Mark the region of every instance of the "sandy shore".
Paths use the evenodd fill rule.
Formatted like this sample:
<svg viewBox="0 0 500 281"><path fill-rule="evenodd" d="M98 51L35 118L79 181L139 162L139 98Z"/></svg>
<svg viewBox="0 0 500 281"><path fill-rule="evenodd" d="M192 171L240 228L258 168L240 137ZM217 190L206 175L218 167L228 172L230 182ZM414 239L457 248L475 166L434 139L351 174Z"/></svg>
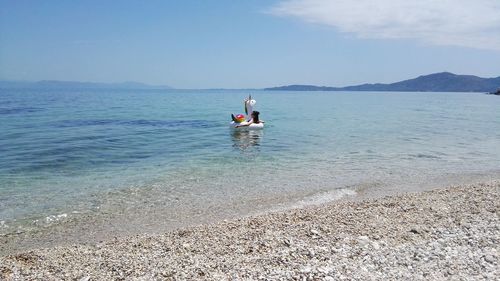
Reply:
<svg viewBox="0 0 500 281"><path fill-rule="evenodd" d="M500 181L486 183L455 187L440 190L353 202L345 202L307 208L183 229L161 235L126 237L91 245L76 245L34 250L0 258L0 280L124 280L189 280L198 279L221 280L352 280L438 280L442 279L459 280L500 280L500 221L498 217L500 209Z"/></svg>

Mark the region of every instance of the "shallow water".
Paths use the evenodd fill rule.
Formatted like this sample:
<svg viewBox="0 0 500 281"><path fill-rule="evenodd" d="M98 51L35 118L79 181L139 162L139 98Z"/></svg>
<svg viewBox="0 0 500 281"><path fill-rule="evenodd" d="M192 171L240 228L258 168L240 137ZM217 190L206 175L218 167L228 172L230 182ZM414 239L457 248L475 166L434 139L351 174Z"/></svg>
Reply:
<svg viewBox="0 0 500 281"><path fill-rule="evenodd" d="M472 93L311 92L225 91L177 91L0 89L0 233L27 231L90 217L94 223L104 218L115 223L112 227L120 231L155 231L214 218L261 212L281 206L290 206L322 202L362 190L371 190L376 193L386 190L410 191L417 186L437 185L436 179L451 183L453 178L465 179L469 176L486 175L500 171L500 99L495 96ZM262 131L233 131L228 128L229 114L243 112L242 100L250 92L257 101L256 108L267 123Z"/></svg>

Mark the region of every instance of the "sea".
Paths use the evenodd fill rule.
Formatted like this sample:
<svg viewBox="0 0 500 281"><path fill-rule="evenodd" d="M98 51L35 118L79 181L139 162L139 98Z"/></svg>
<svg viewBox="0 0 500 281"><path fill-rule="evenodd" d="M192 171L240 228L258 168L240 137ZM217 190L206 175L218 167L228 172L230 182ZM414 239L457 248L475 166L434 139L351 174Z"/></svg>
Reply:
<svg viewBox="0 0 500 281"><path fill-rule="evenodd" d="M29 234L34 237L44 232L64 233L74 229L72 237L104 237L143 233L156 233L186 226L330 202L347 198L410 192L496 178L500 173L500 97L478 93L273 91L257 90L152 90L108 89L0 89L0 239ZM250 93L257 102L255 106L265 124L264 130L234 130L229 127L230 114L244 113L243 101Z"/></svg>

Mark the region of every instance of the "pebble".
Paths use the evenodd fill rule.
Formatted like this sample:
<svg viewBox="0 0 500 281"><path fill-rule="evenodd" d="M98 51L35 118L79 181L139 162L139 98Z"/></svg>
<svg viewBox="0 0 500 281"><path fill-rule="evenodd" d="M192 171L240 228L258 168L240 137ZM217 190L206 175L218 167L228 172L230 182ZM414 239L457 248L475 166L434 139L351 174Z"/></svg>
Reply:
<svg viewBox="0 0 500 281"><path fill-rule="evenodd" d="M490 255L486 255L484 258L486 262L490 263L494 263L495 262L495 258L492 258L494 257Z"/></svg>
<svg viewBox="0 0 500 281"><path fill-rule="evenodd" d="M435 191L389 197L358 202L344 202L228 221L156 235L127 237L114 239L96 244L74 245L42 249L0 257L0 280L69 280L90 281L94 275L100 280L331 280L474 280L483 278L487 280L500 280L497 248L500 243L499 213L500 207L500 182L493 181L488 183L455 187Z"/></svg>

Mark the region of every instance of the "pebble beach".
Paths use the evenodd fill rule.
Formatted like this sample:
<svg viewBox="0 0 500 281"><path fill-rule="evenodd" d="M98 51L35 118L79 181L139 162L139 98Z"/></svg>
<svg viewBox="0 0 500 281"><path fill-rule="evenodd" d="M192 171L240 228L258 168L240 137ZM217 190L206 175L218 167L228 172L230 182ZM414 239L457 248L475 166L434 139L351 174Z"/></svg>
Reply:
<svg viewBox="0 0 500 281"><path fill-rule="evenodd" d="M498 280L500 276L500 222L498 216L500 209L500 180L470 185L454 186L437 190L356 201L339 202L193 227L185 228L159 235L142 235L113 239L89 245L78 244L39 249L0 257L0 280L233 280Z"/></svg>

